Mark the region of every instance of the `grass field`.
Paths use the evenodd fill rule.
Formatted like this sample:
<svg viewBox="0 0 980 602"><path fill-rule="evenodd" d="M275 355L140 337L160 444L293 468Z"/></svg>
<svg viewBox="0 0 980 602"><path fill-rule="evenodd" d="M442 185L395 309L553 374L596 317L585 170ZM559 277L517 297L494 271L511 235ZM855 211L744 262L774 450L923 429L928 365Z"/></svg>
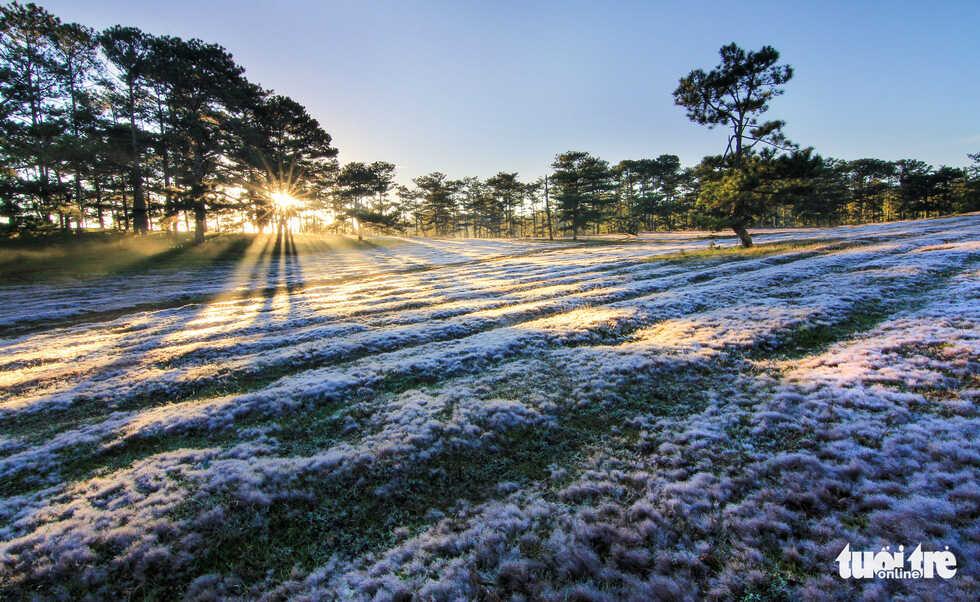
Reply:
<svg viewBox="0 0 980 602"><path fill-rule="evenodd" d="M939 220L759 234L754 250L735 249L733 238L662 234L581 243L508 240L379 239L367 243L293 235L217 237L200 247L109 240L75 250L3 250L0 258L0 599L214 599L522 599L526 600L980 598L980 280L980 215ZM955 552L959 571L950 580L842 580L834 560L846 543L856 550L917 546ZM71 257L107 257L97 269L72 269Z"/></svg>
<svg viewBox="0 0 980 602"><path fill-rule="evenodd" d="M33 241L11 240L0 242L0 282L9 283L67 282L116 276L138 275L148 271L181 271L205 268L210 266L254 260L250 255L262 248L253 244L256 239L275 239L270 236L242 234L218 234L209 236L203 244L194 244L192 234L156 233L140 238L119 234L86 233L82 236L51 240ZM290 237L291 248L282 248L282 253L309 255L356 249L368 249L395 239L382 239L360 242L353 238L340 235Z"/></svg>

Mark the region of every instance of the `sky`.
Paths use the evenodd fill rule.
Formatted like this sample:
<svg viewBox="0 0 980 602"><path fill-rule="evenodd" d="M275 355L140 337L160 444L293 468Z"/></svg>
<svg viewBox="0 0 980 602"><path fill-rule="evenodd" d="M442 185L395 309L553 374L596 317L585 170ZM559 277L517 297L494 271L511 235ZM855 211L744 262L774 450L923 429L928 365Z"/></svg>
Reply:
<svg viewBox="0 0 980 602"><path fill-rule="evenodd" d="M718 48L733 41L749 50L772 44L796 73L765 117L786 120L785 134L795 142L836 158L920 159L935 165L968 165L967 153L980 152L980 3L976 0L925 2L890 1L756 2L529 2L413 2L285 0L274 2L100 0L35 0L60 18L100 29L115 24L134 25L148 32L216 42L230 50L252 81L300 101L333 137L342 162L383 160L397 164L399 182L436 170L455 178L517 171L525 181L546 174L556 153L584 149L611 162L677 153L686 166L725 149L726 132L692 124L671 97L679 78L695 68L712 69L718 62Z"/></svg>

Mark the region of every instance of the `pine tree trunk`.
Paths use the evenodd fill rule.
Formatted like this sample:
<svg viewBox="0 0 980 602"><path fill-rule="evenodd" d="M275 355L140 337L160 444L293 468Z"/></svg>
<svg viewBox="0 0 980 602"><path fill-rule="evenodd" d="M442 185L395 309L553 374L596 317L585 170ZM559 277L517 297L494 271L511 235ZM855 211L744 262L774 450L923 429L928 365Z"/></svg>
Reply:
<svg viewBox="0 0 980 602"><path fill-rule="evenodd" d="M129 106L131 150L133 156L130 174L131 183L133 190L133 204L132 209L133 229L136 234L146 234L148 230L148 218L146 200L144 195L140 159L135 120L135 101L134 82L130 79L129 86Z"/></svg>
<svg viewBox="0 0 980 602"><path fill-rule="evenodd" d="M105 226L103 210L103 205L101 187L97 177L93 180L93 184L95 195L96 211L100 230L105 231Z"/></svg>
<svg viewBox="0 0 980 602"><path fill-rule="evenodd" d="M191 189L192 202L194 207L195 227L195 243L203 243L207 229L203 174L203 160L199 144L195 150L193 162L194 176L194 180Z"/></svg>
<svg viewBox="0 0 980 602"><path fill-rule="evenodd" d="M739 238L744 249L745 248L749 248L753 246L753 242L751 237L744 226L740 225L736 225L731 227L734 232Z"/></svg>
<svg viewBox="0 0 980 602"><path fill-rule="evenodd" d="M545 177L545 207L546 211L547 223L548 234L549 240L553 240L552 220L550 207L549 196L548 179L549 178Z"/></svg>
<svg viewBox="0 0 980 602"><path fill-rule="evenodd" d="M203 196L195 200L194 210L195 224L195 243L201 243L204 241L206 231L207 231L206 215Z"/></svg>
<svg viewBox="0 0 980 602"><path fill-rule="evenodd" d="M124 231L128 232L130 228L130 217L129 208L126 195L124 183L120 183L121 196L122 204L122 218L124 226Z"/></svg>

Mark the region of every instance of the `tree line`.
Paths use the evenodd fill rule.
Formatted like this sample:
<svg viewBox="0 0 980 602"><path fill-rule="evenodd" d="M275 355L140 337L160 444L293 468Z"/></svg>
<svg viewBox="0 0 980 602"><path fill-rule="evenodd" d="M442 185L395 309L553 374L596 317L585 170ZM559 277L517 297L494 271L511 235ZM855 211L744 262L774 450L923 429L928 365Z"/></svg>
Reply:
<svg viewBox="0 0 980 602"><path fill-rule="evenodd" d="M980 209L980 153L969 156L972 166L935 168L919 160L887 161L871 158L848 161L825 158L784 138L782 121L759 121L794 73L771 47L749 53L733 44L720 49L721 63L709 72L698 69L681 79L673 98L693 122L731 131L725 151L686 168L672 153L612 163L581 150L557 154L546 177L522 181L518 173L502 171L489 178L452 178L438 171L414 179L411 186L396 185L395 165L384 161L340 165L332 138L299 102L250 82L229 52L215 43L149 34L132 27L115 26L102 31L62 21L39 6L14 2L0 8L0 221L6 235L107 230L130 232L193 230L200 241L208 230L260 230L287 222L305 231L388 231L419 235L495 237L556 237L694 228L732 228L748 245L750 227L825 225L926 217Z"/></svg>
<svg viewBox="0 0 980 602"><path fill-rule="evenodd" d="M180 219L202 239L208 228L237 229L247 222L262 226L275 218L273 194L284 191L320 198L335 184L338 166L331 138L301 104L246 80L243 69L223 47L196 39L150 35L132 27L115 26L100 32L76 23L66 23L36 5L13 3L0 7L0 125L3 143L0 155L0 198L8 232L110 228L142 234L152 229L175 230Z"/></svg>

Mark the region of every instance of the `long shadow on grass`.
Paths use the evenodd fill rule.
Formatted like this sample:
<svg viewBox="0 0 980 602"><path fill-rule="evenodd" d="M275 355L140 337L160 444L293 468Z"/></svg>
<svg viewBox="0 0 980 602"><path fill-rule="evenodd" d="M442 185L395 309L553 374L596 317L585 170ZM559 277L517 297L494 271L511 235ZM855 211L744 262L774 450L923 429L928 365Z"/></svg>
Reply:
<svg viewBox="0 0 980 602"><path fill-rule="evenodd" d="M106 410L124 409L120 407L106 408L104 402L74 403L63 411L52 409L51 411L18 413L0 418L0 427L13 427L27 432L38 430L43 433L55 432L65 427L69 428L86 419L93 410L103 414ZM198 317L208 306L208 301L204 301L194 309L186 311L172 324L155 334L140 341L140 346L147 350L153 350L166 343L166 338L171 333L179 331ZM138 365L146 352L135 354L127 351L116 360L99 368L105 373L132 365ZM255 239L239 239L216 258L216 262L224 262L230 257L244 258L246 254L243 246L254 245ZM89 381L85 380L74 387L65 390L57 391L59 395L71 396L75 392L81 392L81 388ZM228 275L228 282L233 279L235 270L231 269ZM261 255L256 257L256 262L261 262ZM210 298L217 298L221 294L215 294ZM86 406L87 410L79 411Z"/></svg>
<svg viewBox="0 0 980 602"><path fill-rule="evenodd" d="M0 326L0 337L9 337L22 335L37 331L48 331L63 327L95 322L108 321L138 312L158 310L175 307L192 302L210 303L223 295L220 293L204 295L187 295L171 299L164 303L153 301L137 303L125 308L87 312L83 314L56 319L45 318L21 321L16 323ZM254 239L243 237L235 237L219 252L212 257L199 260L192 269L201 269L210 266L233 266L244 259L246 251L253 244ZM201 248L192 244L185 244L120 269L118 275L135 274L147 271L155 262L160 261L171 265L171 269L181 268L179 258L185 258L191 250ZM149 297L152 291L147 291Z"/></svg>
<svg viewBox="0 0 980 602"><path fill-rule="evenodd" d="M825 345L836 339L843 338L862 329L870 328L873 324L901 308L893 304L887 305L864 304L858 306L839 323L830 326L808 327L783 338L777 348L765 347L749 352L753 358L777 352L785 353L790 349L804 350L813 346L818 338ZM223 381L215 383L202 383L195 396L201 398L259 388L278 378L296 370L297 366L271 366L259 374L245 375L230 387ZM29 437L35 431L32 438L45 433L50 433L72 420L65 415L64 419L53 423L44 421L35 426L19 424L18 430ZM328 399L308 400L307 406L312 410L324 405L330 406L338 397L349 397L355 393L351 391L335 391ZM409 373L393 373L380 376L376 384L382 385L393 380L422 382ZM89 410L84 403L66 409L66 414L75 416L76 421L86 420ZM624 332L608 333L596 333L607 343L611 344L628 336L630 328ZM145 404L146 399L134 399L137 408ZM937 276L933 286L940 286L944 279ZM345 359L354 360L359 354L355 354ZM476 368L468 363L462 369ZM127 403L117 409L130 409ZM806 258L811 254L803 254L800 258ZM947 278L954 270L943 276ZM444 373L443 377L453 376Z"/></svg>
<svg viewBox="0 0 980 602"><path fill-rule="evenodd" d="M278 420L286 425L276 435L286 453L313 453L340 441L341 419L349 409L358 407L358 402L376 397L400 393L423 385L434 384L457 374L449 373L421 377L411 373L396 372L379 376L369 393L357 392L363 388L361 382L351 389L335 391L330 397L305 403L302 411L293 412ZM913 309L928 301L930 293L965 267L959 266L936 275L930 283L895 302L874 301L857 304L835 323L802 327L779 338L779 343L760 346L745 353L750 359L793 358L818 352L836 342L848 339L859 333L870 329L898 311ZM90 474L93 470L121 468L142 457L187 446L229 445L237 439L233 429L218 434L191 431L181 433L132 438L118 445L106 447L94 446L87 450L77 450L62 466L64 476L70 481ZM485 361L479 358L457 365L460 374L476 370L475 362L481 362L479 368L483 371L518 358L513 356L493 361ZM21 493L32 488L28 483L11 478L0 490L6 494ZM262 423L266 418L260 415L242 417L234 423L233 428L241 428ZM612 345L624 339L629 333L610 333L601 342Z"/></svg>
<svg viewBox="0 0 980 602"><path fill-rule="evenodd" d="M116 399L115 410L133 410L169 402L186 401L236 393L243 393L261 388L284 376L304 370L314 369L333 364L342 358L345 363L373 354L395 351L405 346L396 339L391 345L375 345L360 349L344 349L335 354L293 358L256 369L250 367L242 372L217 375L213 378L203 379L178 387L170 387L163 393L153 392L135 395L127 399ZM462 335L455 330L440 338L428 338L423 342L428 343L474 335L487 330L511 326L523 321L543 318L569 310L560 304L554 308L543 310L530 310L499 321L490 320L468 329ZM66 418L55 421L58 425L70 424L72 420L82 420L103 409L100 404L80 400L65 409L52 409L48 414L62 415ZM24 421L15 416L18 433L28 433L36 430L32 418L44 432L51 432L50 422L39 417L24 416ZM278 240L271 253L273 266L268 267L268 278L278 278L281 273L277 258L282 254L282 243ZM775 264L808 259L820 253L798 253L785 258L774 258L757 270ZM700 283L714 279L718 275L709 271L691 278L691 283ZM615 298L619 302L652 293L649 289ZM272 297L266 297L264 312L272 309ZM0 429L6 430L8 420L0 419Z"/></svg>
<svg viewBox="0 0 980 602"><path fill-rule="evenodd" d="M961 268L955 268L934 276L930 285L919 289L916 295L904 298L901 302L879 302L859 304L835 324L805 327L780 338L780 342L775 346L762 347L748 352L749 357L758 358L777 355L805 354L872 327L880 321L897 311L908 308L926 298L929 291L938 287ZM99 451L92 449L95 457L90 460L84 459L87 454L81 454L82 459L77 461L73 458L66 462L66 476L81 476L100 464L118 465L111 459L117 455L124 458L132 456L128 443ZM407 372L383 374L370 386L389 391L400 390L428 382L436 382L440 378L424 379ZM358 390L363 384L359 384L350 390L336 391L327 398L307 401L304 411L317 413L325 411L330 414L339 399L356 400ZM167 441L174 435L167 435L157 445L138 437L132 440L133 446L144 450L147 454L172 449ZM628 334L619 332L606 335L605 343L614 343ZM11 481L5 489L22 490L27 484ZM237 427L259 418L247 417L236 422ZM466 363L458 368L463 372L477 368ZM484 362L480 366L483 370L498 362ZM193 432L186 432L178 438L190 437L189 441L193 439ZM201 442L205 446L214 435L209 435ZM454 374L440 374L441 378L450 377ZM322 442L329 445L329 439Z"/></svg>

